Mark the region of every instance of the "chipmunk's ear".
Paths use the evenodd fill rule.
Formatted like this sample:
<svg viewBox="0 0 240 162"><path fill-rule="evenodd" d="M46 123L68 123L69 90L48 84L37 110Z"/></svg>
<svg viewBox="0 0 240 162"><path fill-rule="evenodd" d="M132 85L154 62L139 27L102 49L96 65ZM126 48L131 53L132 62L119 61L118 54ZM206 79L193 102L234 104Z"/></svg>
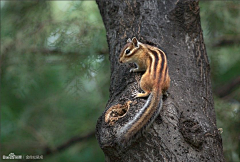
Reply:
<svg viewBox="0 0 240 162"><path fill-rule="evenodd" d="M128 43L132 42L132 41L129 37L127 41Z"/></svg>
<svg viewBox="0 0 240 162"><path fill-rule="evenodd" d="M136 37L134 37L133 36L132 41L136 48L137 47L139 46L139 43Z"/></svg>

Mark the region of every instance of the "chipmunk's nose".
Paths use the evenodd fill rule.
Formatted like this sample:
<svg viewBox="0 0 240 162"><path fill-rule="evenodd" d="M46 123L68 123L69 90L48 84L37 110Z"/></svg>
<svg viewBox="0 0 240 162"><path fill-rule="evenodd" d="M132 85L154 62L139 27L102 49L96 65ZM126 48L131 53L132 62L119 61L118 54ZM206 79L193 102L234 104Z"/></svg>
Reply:
<svg viewBox="0 0 240 162"><path fill-rule="evenodd" d="M119 63L123 63L120 57L119 59Z"/></svg>

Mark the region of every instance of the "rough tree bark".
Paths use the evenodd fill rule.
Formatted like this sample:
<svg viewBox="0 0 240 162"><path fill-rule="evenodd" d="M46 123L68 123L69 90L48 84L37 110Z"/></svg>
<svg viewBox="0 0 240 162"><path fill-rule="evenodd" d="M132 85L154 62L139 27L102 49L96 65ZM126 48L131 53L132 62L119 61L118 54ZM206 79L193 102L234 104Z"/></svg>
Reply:
<svg viewBox="0 0 240 162"><path fill-rule="evenodd" d="M108 125L104 120L105 111L99 119L96 128L96 133L100 146L104 152L106 157L106 161L118 162L123 161L181 161L185 162L190 161L214 161L219 162L224 161L221 136L217 128L212 93L210 77L210 67L203 40L203 36L200 21L198 1L188 0L180 0L162 1L158 0L112 1L96 0L106 28L110 54L111 70L111 75L110 98L106 107L106 112L112 105L123 104L129 100L134 101L130 108L124 117L120 119L112 126ZM140 137L128 147L122 150L116 145L115 136L116 130L120 129L124 122L133 116L146 101L145 99L134 99L131 92L135 90L141 91L138 83L141 77L142 73L130 73L129 69L135 65L131 64L120 65L118 62L120 51L127 39L135 36L141 42L156 46L164 51L168 57L169 72L171 79L171 85L168 91L169 95L163 99L163 107L159 116L145 134Z"/></svg>

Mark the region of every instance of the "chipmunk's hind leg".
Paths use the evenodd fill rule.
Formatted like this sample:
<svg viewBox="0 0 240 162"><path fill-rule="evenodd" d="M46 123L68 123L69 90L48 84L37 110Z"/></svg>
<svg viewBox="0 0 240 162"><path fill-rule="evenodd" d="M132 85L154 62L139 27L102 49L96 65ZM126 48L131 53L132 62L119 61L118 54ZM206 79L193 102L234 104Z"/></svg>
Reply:
<svg viewBox="0 0 240 162"><path fill-rule="evenodd" d="M150 93L148 90L147 92L143 93L138 93L136 97L139 97L137 98L142 97L148 97Z"/></svg>
<svg viewBox="0 0 240 162"><path fill-rule="evenodd" d="M152 83L150 79L149 79L147 74L146 76L146 72L142 77L140 83L140 85L141 89L145 92L143 93L138 93L136 97L148 97L152 90Z"/></svg>

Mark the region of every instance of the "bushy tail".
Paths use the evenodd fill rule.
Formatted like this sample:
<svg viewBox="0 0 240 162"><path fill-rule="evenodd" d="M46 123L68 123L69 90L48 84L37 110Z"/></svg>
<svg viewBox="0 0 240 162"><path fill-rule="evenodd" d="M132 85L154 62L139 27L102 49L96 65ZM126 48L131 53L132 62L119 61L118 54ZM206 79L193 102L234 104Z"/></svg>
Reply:
<svg viewBox="0 0 240 162"><path fill-rule="evenodd" d="M158 94L158 92L153 91L149 96L145 104L137 113L134 117L134 118L127 122L117 133L117 140L119 145L123 147L131 144L131 142L137 139L153 122L159 114L162 107L162 94Z"/></svg>

